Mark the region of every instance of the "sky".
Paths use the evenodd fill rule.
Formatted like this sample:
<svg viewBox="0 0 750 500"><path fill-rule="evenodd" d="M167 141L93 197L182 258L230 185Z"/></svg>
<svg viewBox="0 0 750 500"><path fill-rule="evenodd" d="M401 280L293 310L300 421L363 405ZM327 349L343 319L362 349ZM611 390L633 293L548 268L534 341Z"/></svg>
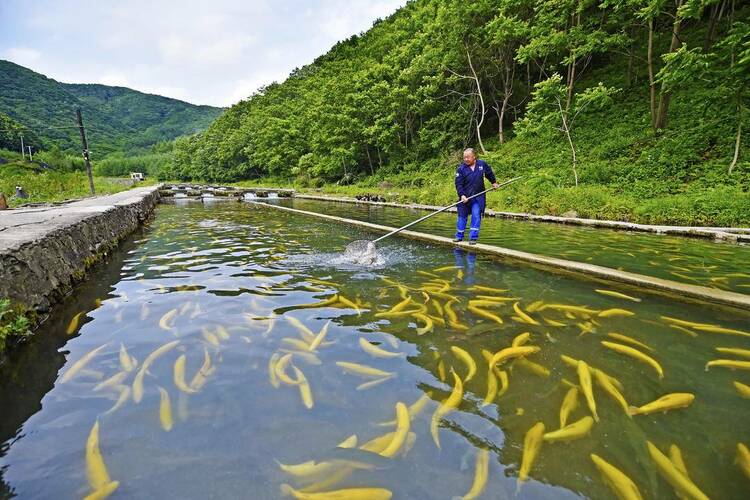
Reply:
<svg viewBox="0 0 750 500"><path fill-rule="evenodd" d="M309 63L332 47L336 42L369 29L376 19L386 17L405 4L405 0L51 0L0 0L0 16L3 28L0 32L0 57L65 83L97 83L122 86L200 104L228 106L248 97L259 88L274 81L283 81L293 69Z"/></svg>

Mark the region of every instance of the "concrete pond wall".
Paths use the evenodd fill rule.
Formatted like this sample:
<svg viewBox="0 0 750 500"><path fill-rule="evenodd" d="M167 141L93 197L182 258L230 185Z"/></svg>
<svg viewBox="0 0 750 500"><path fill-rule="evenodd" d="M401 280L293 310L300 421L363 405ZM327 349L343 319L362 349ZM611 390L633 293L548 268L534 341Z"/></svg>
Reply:
<svg viewBox="0 0 750 500"><path fill-rule="evenodd" d="M58 205L0 211L0 297L10 299L15 308L28 312L35 321L43 319L52 306L73 290L74 285L85 277L87 269L116 247L121 240L130 234L152 215L159 198L159 186L150 186L130 190L108 196L94 197Z"/></svg>

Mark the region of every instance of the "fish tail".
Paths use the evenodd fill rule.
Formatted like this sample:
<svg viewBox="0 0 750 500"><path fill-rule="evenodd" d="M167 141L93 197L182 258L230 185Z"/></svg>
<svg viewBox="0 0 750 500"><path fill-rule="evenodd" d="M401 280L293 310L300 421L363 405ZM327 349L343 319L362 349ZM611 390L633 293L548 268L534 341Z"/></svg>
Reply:
<svg viewBox="0 0 750 500"><path fill-rule="evenodd" d="M293 489L290 485L286 484L281 484L280 488L282 495L287 496L291 496L292 494Z"/></svg>

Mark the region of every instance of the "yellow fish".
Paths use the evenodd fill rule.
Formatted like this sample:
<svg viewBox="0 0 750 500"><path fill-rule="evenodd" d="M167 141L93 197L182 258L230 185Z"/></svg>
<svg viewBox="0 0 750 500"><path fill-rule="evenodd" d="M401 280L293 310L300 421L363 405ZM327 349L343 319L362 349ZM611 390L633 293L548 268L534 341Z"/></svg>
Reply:
<svg viewBox="0 0 750 500"><path fill-rule="evenodd" d="M369 366L351 362L337 361L336 364L346 372L368 377L375 377L379 378L384 377L389 377L395 375L393 372L388 372Z"/></svg>
<svg viewBox="0 0 750 500"><path fill-rule="evenodd" d="M540 323L532 318L521 309L518 302L514 302L513 308L516 313L521 320L525 323L533 325L539 325Z"/></svg>
<svg viewBox="0 0 750 500"><path fill-rule="evenodd" d="M472 486L468 492L460 498L463 500L473 500L479 497L485 491L489 470L489 450L485 449L479 449L477 455L475 466L474 480Z"/></svg>
<svg viewBox="0 0 750 500"><path fill-rule="evenodd" d="M298 385L299 381L291 378L286 373L286 368L292 358L292 354L288 353L280 357L274 368L276 376L278 380L288 385Z"/></svg>
<svg viewBox="0 0 750 500"><path fill-rule="evenodd" d="M503 349L494 354L489 363L491 366L495 366L513 358L530 355L540 351L539 346L519 346L517 347L511 347Z"/></svg>
<svg viewBox="0 0 750 500"><path fill-rule="evenodd" d="M549 377L550 373L549 369L540 364L536 363L525 358L521 357L516 359L513 363L512 367L518 366L536 375L543 377Z"/></svg>
<svg viewBox="0 0 750 500"><path fill-rule="evenodd" d="M362 383L356 387L356 391L361 391L372 388L385 382L395 377L395 374L389 376Z"/></svg>
<svg viewBox="0 0 750 500"><path fill-rule="evenodd" d="M81 316L85 313L83 311L78 313L77 313L71 320L66 330L66 334L68 335L72 335L78 328L80 321Z"/></svg>
<svg viewBox="0 0 750 500"><path fill-rule="evenodd" d="M405 404L398 402L395 407L396 411L396 415L397 427L392 442L379 454L387 458L390 458L400 451L409 433L411 420L409 415L409 411Z"/></svg>
<svg viewBox="0 0 750 500"><path fill-rule="evenodd" d="M90 351L73 364L65 373L61 378L61 383L64 383L70 380L88 364L98 353L100 351L106 347L110 343L106 343Z"/></svg>
<svg viewBox="0 0 750 500"><path fill-rule="evenodd" d="M750 450L748 450L747 446L742 443L737 443L737 453L736 462L740 467L742 471L749 480L750 478Z"/></svg>
<svg viewBox="0 0 750 500"><path fill-rule="evenodd" d="M560 424L560 428L564 428L567 422L569 416L578 406L578 392L579 392L577 387L573 387L569 389L564 398L561 406L559 418Z"/></svg>
<svg viewBox="0 0 750 500"><path fill-rule="evenodd" d="M383 349L375 345L368 341L363 337L359 337L359 343L360 347L367 353L375 357L380 358L388 358L401 357L406 355L401 352L394 352Z"/></svg>
<svg viewBox="0 0 750 500"><path fill-rule="evenodd" d="M97 494L101 495L102 490L107 490L111 494L119 485L119 481L112 481L109 475L100 450L99 443L99 422L97 420L91 430L86 443L86 473L89 485L93 491L92 495ZM99 496L99 498L106 498L106 496Z"/></svg>
<svg viewBox="0 0 750 500"><path fill-rule="evenodd" d="M529 429L526 434L524 440L524 446L518 479L521 482L528 480L528 475L532 467L541 448L545 427L542 422L538 422Z"/></svg>
<svg viewBox="0 0 750 500"><path fill-rule="evenodd" d="M314 404L312 393L310 386L305 376L302 371L297 368L296 366L292 365L294 371L296 376L301 398L305 407L308 409L312 409Z"/></svg>
<svg viewBox="0 0 750 500"><path fill-rule="evenodd" d="M579 360L577 364L577 373L579 377L579 383L587 402L589 408L595 421L599 421L593 392L591 376L591 372L585 361Z"/></svg>
<svg viewBox="0 0 750 500"><path fill-rule="evenodd" d="M617 402L622 408L626 415L630 416L629 410L629 406L623 395L620 392L602 372L598 370L593 370L593 375L599 386Z"/></svg>
<svg viewBox="0 0 750 500"><path fill-rule="evenodd" d="M451 372L454 378L454 387L447 399L440 404L434 413L431 420L430 429L433 439L437 447L440 448L440 445L438 429L439 423L442 418L458 407L463 398L463 385L462 381L452 368Z"/></svg>
<svg viewBox="0 0 750 500"><path fill-rule="evenodd" d="M471 291L496 293L500 294L505 293L509 291L508 289L501 289L480 285L473 285L468 288Z"/></svg>
<svg viewBox="0 0 750 500"><path fill-rule="evenodd" d="M595 454L591 454L590 456L595 465L602 475L605 482L615 494L619 500L643 500L642 495L633 481L618 469Z"/></svg>
<svg viewBox="0 0 750 500"><path fill-rule="evenodd" d="M530 338L530 332L525 332L520 334L514 338L511 344L512 347L516 347L521 346L527 343Z"/></svg>
<svg viewBox="0 0 750 500"><path fill-rule="evenodd" d="M466 376L463 381L465 383L469 382L473 377L476 373L477 369L476 363L470 354L466 351L456 346L451 346L451 351L466 365L468 372Z"/></svg>
<svg viewBox="0 0 750 500"><path fill-rule="evenodd" d="M616 340L627 343L640 348L653 352L653 349L647 345L633 338L619 333L613 332L608 332L607 336Z"/></svg>
<svg viewBox="0 0 750 500"><path fill-rule="evenodd" d="M161 427L167 432L171 430L173 426L173 420L172 415L170 398L168 393L163 387L158 387L160 394L160 404L159 415Z"/></svg>
<svg viewBox="0 0 750 500"><path fill-rule="evenodd" d="M596 292L601 294L636 302L641 302L640 298L633 297L622 293L610 290L600 289L595 289Z"/></svg>
<svg viewBox="0 0 750 500"><path fill-rule="evenodd" d="M178 308L173 308L167 312L160 318L159 323L159 327L167 331L173 331L173 322L176 317L178 312Z"/></svg>
<svg viewBox="0 0 750 500"><path fill-rule="evenodd" d="M649 441L647 441L648 450L656 466L657 470L660 474L674 489L679 494L687 498L699 500L708 500L708 498L691 480L678 470L669 458L665 455L654 445Z"/></svg>
<svg viewBox="0 0 750 500"><path fill-rule="evenodd" d="M280 383L276 374L276 366L281 355L277 352L271 355L269 360L268 369L269 378L271 385L275 388L280 388Z"/></svg>
<svg viewBox="0 0 750 500"><path fill-rule="evenodd" d="M469 305L466 309L477 315L496 322L499 324L503 324L504 323L501 317L499 316L479 308L479 307Z"/></svg>
<svg viewBox="0 0 750 500"><path fill-rule="evenodd" d="M694 394L688 393L670 393L648 404L638 407L630 406L627 412L631 415L646 415L658 412L665 412L669 410L684 408L691 405L695 398Z"/></svg>
<svg viewBox="0 0 750 500"><path fill-rule="evenodd" d="M136 359L129 355L123 343L121 343L119 354L119 359L122 370L126 372L130 372L136 368L138 363Z"/></svg>
<svg viewBox="0 0 750 500"><path fill-rule="evenodd" d="M737 369L744 370L750 370L750 361L729 360L725 359L718 359L707 362L705 369L707 370L711 367L720 367L729 368L733 370Z"/></svg>
<svg viewBox="0 0 750 500"><path fill-rule="evenodd" d="M194 393L197 391L190 387L187 383L185 379L185 371L186 355L182 353L175 362L173 372L173 377L175 385L178 389L186 393Z"/></svg>
<svg viewBox="0 0 750 500"><path fill-rule="evenodd" d="M281 487L282 494L293 497L299 500L389 500L392 496L392 491L382 488L350 488L338 490L315 492L304 492L297 490L286 484L282 484Z"/></svg>
<svg viewBox="0 0 750 500"><path fill-rule="evenodd" d="M562 441L568 441L578 439L588 435L593 425L594 421L591 416L586 416L575 422L567 425L558 430L545 433L543 436L544 441L549 441L553 442Z"/></svg>
<svg viewBox="0 0 750 500"><path fill-rule="evenodd" d="M494 401L498 394L498 382L494 372L494 368L490 367L488 370L487 379L488 383L486 395L481 406L485 406L490 404Z"/></svg>
<svg viewBox="0 0 750 500"><path fill-rule="evenodd" d="M429 393L422 394L413 404L408 407L408 411L410 419L412 420L418 415L419 415L429 401L431 401L432 392L427 392ZM397 420L391 420L393 421L384 422L377 425L384 426L388 426L397 425Z"/></svg>
<svg viewBox="0 0 750 500"><path fill-rule="evenodd" d="M664 377L663 369L659 363L651 357L640 351L634 348L620 344L606 341L602 341L601 344L610 349L616 352L621 353L648 364L656 371L660 379Z"/></svg>
<svg viewBox="0 0 750 500"><path fill-rule="evenodd" d="M316 350L321 344L325 338L327 334L329 326L331 322L330 319L321 329L315 337L310 343L308 350L312 352Z"/></svg>
<svg viewBox="0 0 750 500"><path fill-rule="evenodd" d="M133 396L133 400L139 404L143 396L143 380L149 368L157 358L174 348L179 344L179 340L175 340L161 346L148 355L144 361L134 379L132 392Z"/></svg>
<svg viewBox="0 0 750 500"><path fill-rule="evenodd" d="M744 398L746 398L750 399L750 386L747 385L737 381L734 381L733 384L738 393Z"/></svg>
<svg viewBox="0 0 750 500"><path fill-rule="evenodd" d="M93 390L96 392L100 391L106 388L118 386L122 384L122 383L128 375L128 373L124 371L121 371L96 385Z"/></svg>
<svg viewBox="0 0 750 500"><path fill-rule="evenodd" d="M750 358L750 349L733 348L719 347L714 348L719 352L745 358Z"/></svg>
<svg viewBox="0 0 750 500"><path fill-rule="evenodd" d="M207 348L204 347L204 361L201 367L196 373L188 386L196 391L199 391L204 385L207 379L216 369L212 366L212 362Z"/></svg>
<svg viewBox="0 0 750 500"><path fill-rule="evenodd" d="M361 316L361 308L356 304L342 295L339 295L338 300L338 302L346 307L353 309L356 311L358 316Z"/></svg>
<svg viewBox="0 0 750 500"><path fill-rule="evenodd" d="M616 308L604 310L598 313L598 317L610 318L608 317L634 316L633 312L624 309Z"/></svg>
<svg viewBox="0 0 750 500"><path fill-rule="evenodd" d="M424 322L426 324L422 327L417 327L416 332L419 336L424 334L432 331L434 327L434 322L432 318L422 313L413 313L412 315L416 318Z"/></svg>

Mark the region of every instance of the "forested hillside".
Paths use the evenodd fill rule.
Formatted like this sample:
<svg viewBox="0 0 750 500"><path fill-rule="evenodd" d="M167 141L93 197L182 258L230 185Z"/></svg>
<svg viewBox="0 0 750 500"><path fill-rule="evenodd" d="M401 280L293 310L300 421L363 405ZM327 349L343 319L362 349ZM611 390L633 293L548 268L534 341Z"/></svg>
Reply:
<svg viewBox="0 0 750 500"><path fill-rule="evenodd" d="M138 153L148 151L153 144L202 131L222 112L221 108L194 105L174 99L138 92L127 88L90 84L67 84L58 82L28 69L7 61L0 61L0 112L2 147L19 150L18 126L22 128L26 143L33 146L34 150L59 148L68 153L80 154L80 139L75 120L77 108L82 108L89 142L94 158L101 158L113 152ZM5 125L5 114L17 124L14 128Z"/></svg>
<svg viewBox="0 0 750 500"><path fill-rule="evenodd" d="M495 207L551 214L573 209L586 216L665 222L733 224L750 222L750 169L747 132L750 71L750 6L733 0L477 0L415 0L365 33L342 42L309 65L294 71L284 83L270 85L220 116L205 132L175 141L172 166L161 173L163 177L225 181L268 178L303 186L356 185L358 190L381 185L407 199L434 202L452 201L452 174L464 146L475 146L502 177L523 173L524 183L492 198Z"/></svg>

